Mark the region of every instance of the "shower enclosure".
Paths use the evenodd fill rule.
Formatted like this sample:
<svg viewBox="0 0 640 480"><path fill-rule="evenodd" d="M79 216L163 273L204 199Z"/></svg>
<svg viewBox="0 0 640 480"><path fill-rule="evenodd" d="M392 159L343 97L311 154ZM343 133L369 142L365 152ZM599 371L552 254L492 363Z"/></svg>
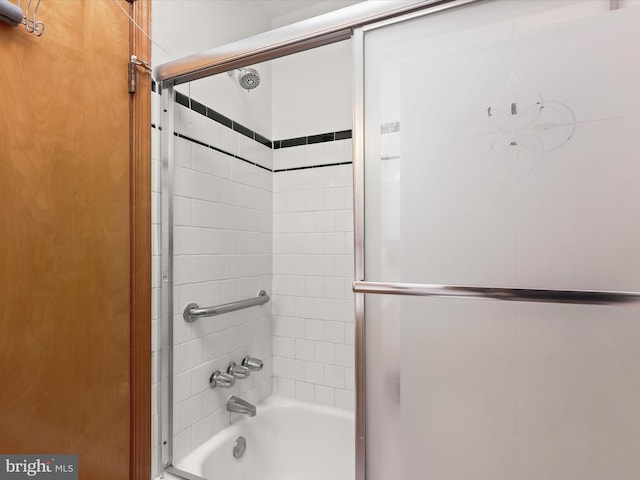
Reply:
<svg viewBox="0 0 640 480"><path fill-rule="evenodd" d="M165 185L163 193L165 234L171 249L171 194L174 142L181 139L173 124L175 85L352 37L354 78L353 171L355 334L355 470L357 479L504 480L630 480L640 477L640 411L637 400L640 393L640 228L639 191L640 63L635 61L635 45L640 44L640 5L636 1L612 0L465 0L444 2L367 2L308 22L163 66L157 72L162 82L165 119L163 126ZM278 377L277 357L291 347L294 362L297 344L277 341L263 349L268 376ZM167 348L184 320L166 296L164 308L177 316L165 328ZM274 196L259 203L265 214L278 215ZM163 274L168 289L175 274L167 254ZM164 357L164 387L176 381L169 377L171 358ZM253 399L258 401L272 393L269 387L290 384L274 381ZM261 232L274 253L276 231ZM163 404L172 405L170 388L163 388ZM165 446L164 468L172 463L171 449ZM255 162L275 174L278 165ZM259 272L268 284L269 269Z"/></svg>

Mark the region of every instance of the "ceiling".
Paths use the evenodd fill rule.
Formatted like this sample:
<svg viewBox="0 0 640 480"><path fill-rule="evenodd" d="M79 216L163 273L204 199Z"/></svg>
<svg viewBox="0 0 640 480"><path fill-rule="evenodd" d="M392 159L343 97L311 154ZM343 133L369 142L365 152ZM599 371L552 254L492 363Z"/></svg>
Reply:
<svg viewBox="0 0 640 480"><path fill-rule="evenodd" d="M349 6L360 2L362 0L260 0L255 4L260 6L270 18L272 20L277 18L294 14L298 20L311 17ZM309 15L302 15L307 11Z"/></svg>

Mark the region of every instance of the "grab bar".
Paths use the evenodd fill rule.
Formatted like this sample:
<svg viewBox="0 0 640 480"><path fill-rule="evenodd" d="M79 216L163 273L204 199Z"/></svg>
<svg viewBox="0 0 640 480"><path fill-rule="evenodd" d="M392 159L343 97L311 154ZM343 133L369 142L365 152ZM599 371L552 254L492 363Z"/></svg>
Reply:
<svg viewBox="0 0 640 480"><path fill-rule="evenodd" d="M474 286L423 284L354 281L353 286L353 292L359 293L401 295L490 299L510 301L580 304L589 304L602 305L640 302L640 292L600 291L568 290L552 290Z"/></svg>
<svg viewBox="0 0 640 480"><path fill-rule="evenodd" d="M231 312L255 306L262 305L270 301L270 297L265 290L260 290L256 297L239 301L233 302L211 307L200 308L197 303L191 303L186 306L183 312L183 317L186 322L192 323L199 318L204 317L209 317Z"/></svg>

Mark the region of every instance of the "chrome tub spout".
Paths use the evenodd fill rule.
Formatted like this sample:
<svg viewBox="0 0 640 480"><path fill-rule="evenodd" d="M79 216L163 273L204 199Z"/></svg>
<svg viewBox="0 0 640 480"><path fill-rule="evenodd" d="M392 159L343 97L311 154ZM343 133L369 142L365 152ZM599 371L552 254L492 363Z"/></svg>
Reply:
<svg viewBox="0 0 640 480"><path fill-rule="evenodd" d="M256 407L250 403L236 396L233 395L227 398L226 405L226 409L230 412L244 414L248 415L250 417L256 416Z"/></svg>

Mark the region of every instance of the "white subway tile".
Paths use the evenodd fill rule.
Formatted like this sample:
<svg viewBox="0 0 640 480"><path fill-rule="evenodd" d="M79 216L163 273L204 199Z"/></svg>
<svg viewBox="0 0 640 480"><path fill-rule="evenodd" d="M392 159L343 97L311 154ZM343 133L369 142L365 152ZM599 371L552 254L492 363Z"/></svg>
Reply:
<svg viewBox="0 0 640 480"><path fill-rule="evenodd" d="M210 361L218 358L226 352L226 347L223 342L223 336L221 332L217 332L212 334L204 336L203 340L202 355L202 361ZM228 328L228 319L225 319L226 323L226 328Z"/></svg>
<svg viewBox="0 0 640 480"><path fill-rule="evenodd" d="M312 232L316 231L316 215L323 212L301 212L296 214L295 226L293 231L303 232L305 233Z"/></svg>
<svg viewBox="0 0 640 480"><path fill-rule="evenodd" d="M354 347L349 345L335 345L335 364L340 366L349 367L353 368L355 363L355 354Z"/></svg>
<svg viewBox="0 0 640 480"><path fill-rule="evenodd" d="M226 152L232 155L236 155L238 152L238 133L227 127L222 126L222 149ZM233 161L232 166L234 162Z"/></svg>
<svg viewBox="0 0 640 480"><path fill-rule="evenodd" d="M296 358L296 341L294 338L282 337L275 337L274 343L273 354L275 355L282 356L288 358Z"/></svg>
<svg viewBox="0 0 640 480"><path fill-rule="evenodd" d="M352 325L345 325L345 344L350 345L354 345L355 343L355 324L350 324Z"/></svg>
<svg viewBox="0 0 640 480"><path fill-rule="evenodd" d="M290 398L295 398L295 381L288 379L277 377L276 386L276 392L278 395Z"/></svg>
<svg viewBox="0 0 640 480"><path fill-rule="evenodd" d="M334 405L334 388L323 386L315 385L315 402L322 404L332 406Z"/></svg>
<svg viewBox="0 0 640 480"><path fill-rule="evenodd" d="M222 252L221 248L222 238L221 231L215 229L207 228L203 228L202 231L202 253L207 254L218 254Z"/></svg>
<svg viewBox="0 0 640 480"><path fill-rule="evenodd" d="M182 255L174 256L173 271L173 275L174 285L178 285L187 283L191 281L191 256Z"/></svg>
<svg viewBox="0 0 640 480"><path fill-rule="evenodd" d="M212 416L213 418L213 425L212 434L216 434L225 428L230 424L230 416L229 411L228 413L224 407L215 411Z"/></svg>
<svg viewBox="0 0 640 480"><path fill-rule="evenodd" d="M188 227L178 227L179 245L179 250L176 254L188 254L193 255L202 253L202 236L200 228Z"/></svg>
<svg viewBox="0 0 640 480"><path fill-rule="evenodd" d="M287 359L283 357L273 356L273 375L279 377L286 377L286 363Z"/></svg>
<svg viewBox="0 0 640 480"><path fill-rule="evenodd" d="M345 371L345 386L348 390L353 391L355 390L355 370L352 368L346 368Z"/></svg>
<svg viewBox="0 0 640 480"><path fill-rule="evenodd" d="M320 341L324 340L324 321L311 319L305 319L305 339Z"/></svg>
<svg viewBox="0 0 640 480"><path fill-rule="evenodd" d="M316 255L314 265L314 274L321 276L330 276L334 275L335 269L335 255Z"/></svg>
<svg viewBox="0 0 640 480"><path fill-rule="evenodd" d="M206 391L210 389L209 383L209 379L213 371L213 362L205 362L200 365L192 370L192 395L199 394Z"/></svg>
<svg viewBox="0 0 640 480"><path fill-rule="evenodd" d="M328 320L333 320L335 315L334 308L334 300L326 298L314 298L314 310L315 318L319 319Z"/></svg>
<svg viewBox="0 0 640 480"><path fill-rule="evenodd" d="M305 364L303 361L291 359L287 359L286 371L287 373L286 377L290 379L304 381L305 379Z"/></svg>
<svg viewBox="0 0 640 480"><path fill-rule="evenodd" d="M341 187L351 187L353 182L352 178L353 176L353 169L351 165L345 165L341 166L337 166L335 169L335 181L336 186ZM348 157L342 161L350 161L351 153L349 150L347 153Z"/></svg>
<svg viewBox="0 0 640 480"><path fill-rule="evenodd" d="M177 137L174 140L174 164L182 167L191 168L192 149L193 143L187 140Z"/></svg>
<svg viewBox="0 0 640 480"><path fill-rule="evenodd" d="M328 386L340 388L344 388L345 384L345 372L343 367L325 365L324 370L324 383Z"/></svg>
<svg viewBox="0 0 640 480"><path fill-rule="evenodd" d="M313 213L316 232L334 232L336 227L335 220L335 211L318 211Z"/></svg>
<svg viewBox="0 0 640 480"><path fill-rule="evenodd" d="M304 295L311 297L325 297L325 285L322 277L310 276L306 276L303 283L304 287Z"/></svg>
<svg viewBox="0 0 640 480"><path fill-rule="evenodd" d="M202 339L196 339L180 345L180 359L182 366L181 370L186 370L191 369L197 366L201 363L202 353Z"/></svg>
<svg viewBox="0 0 640 480"><path fill-rule="evenodd" d="M191 431L190 427L174 435L174 457L177 459L181 459L191 452L192 448L191 439L192 441Z"/></svg>
<svg viewBox="0 0 640 480"><path fill-rule="evenodd" d="M192 169L198 172L203 173L213 173L213 150L207 147L198 144L194 144L192 148Z"/></svg>
<svg viewBox="0 0 640 480"><path fill-rule="evenodd" d="M316 362L324 364L334 364L334 344L326 342L315 342L314 358Z"/></svg>
<svg viewBox="0 0 640 480"><path fill-rule="evenodd" d="M195 448L203 443L211 436L212 432L212 428L213 422L212 417L213 416L209 415L194 424L192 428L192 447Z"/></svg>
<svg viewBox="0 0 640 480"><path fill-rule="evenodd" d="M192 226L192 200L188 198L179 196L174 196L174 225Z"/></svg>
<svg viewBox="0 0 640 480"><path fill-rule="evenodd" d="M173 394L174 406L188 399L191 395L191 381L192 377L191 374L191 370L174 376Z"/></svg>
<svg viewBox="0 0 640 480"><path fill-rule="evenodd" d="M354 302L350 300L340 299L335 299L334 302L335 315L334 319L339 321L348 322L353 322L355 315L355 309Z"/></svg>
<svg viewBox="0 0 640 480"><path fill-rule="evenodd" d="M353 214L352 210L339 210L335 212L336 227L336 231L345 232L353 232Z"/></svg>
<svg viewBox="0 0 640 480"><path fill-rule="evenodd" d="M345 334L344 336L345 323L332 321L326 321L325 324L325 339L327 342L343 344L344 342Z"/></svg>
<svg viewBox="0 0 640 480"><path fill-rule="evenodd" d="M328 233L324 235L325 239L325 252L329 254L345 254L345 237L344 233Z"/></svg>
<svg viewBox="0 0 640 480"><path fill-rule="evenodd" d="M237 160L232 157L223 153L219 152L214 152L214 174L219 177L226 179L230 179L231 175L231 162Z"/></svg>
<svg viewBox="0 0 640 480"><path fill-rule="evenodd" d="M201 199L203 194L203 178L202 174L186 169L182 169L180 174L179 193L181 196Z"/></svg>
<svg viewBox="0 0 640 480"><path fill-rule="evenodd" d="M335 255L335 275L349 276L353 278L354 270L353 255Z"/></svg>
<svg viewBox="0 0 640 480"><path fill-rule="evenodd" d="M314 299L311 297L295 297L295 316L305 318L314 318Z"/></svg>
<svg viewBox="0 0 640 480"><path fill-rule="evenodd" d="M203 175L203 199L209 201L221 202L223 200L222 181L220 177L209 175Z"/></svg>
<svg viewBox="0 0 640 480"><path fill-rule="evenodd" d="M305 360L310 361L314 360L315 356L314 347L314 342L312 341L300 339L295 339L295 358L301 360Z"/></svg>
<svg viewBox="0 0 640 480"><path fill-rule="evenodd" d="M202 141L210 145L220 148L222 140L221 138L222 134L222 125L215 121L205 116L202 120Z"/></svg>
<svg viewBox="0 0 640 480"><path fill-rule="evenodd" d="M307 362L305 364L305 381L314 384L324 384L324 367L321 363Z"/></svg>
<svg viewBox="0 0 640 480"><path fill-rule="evenodd" d="M308 190L304 192L304 210L309 212L313 211L324 210L324 195L322 190L318 189Z"/></svg>
<svg viewBox="0 0 640 480"><path fill-rule="evenodd" d="M355 396L353 391L346 390L342 389L335 389L335 406L339 408L346 409L350 411L354 411L355 407Z"/></svg>
<svg viewBox="0 0 640 480"><path fill-rule="evenodd" d="M315 389L313 384L297 381L295 387L296 391L295 398L302 401L313 402L315 397Z"/></svg>
<svg viewBox="0 0 640 480"><path fill-rule="evenodd" d="M180 413L180 429L183 429L193 425L202 418L202 398L199 394L195 396L191 397L179 405Z"/></svg>
<svg viewBox="0 0 640 480"><path fill-rule="evenodd" d="M212 257L203 255L191 256L191 282L206 282L212 279Z"/></svg>

